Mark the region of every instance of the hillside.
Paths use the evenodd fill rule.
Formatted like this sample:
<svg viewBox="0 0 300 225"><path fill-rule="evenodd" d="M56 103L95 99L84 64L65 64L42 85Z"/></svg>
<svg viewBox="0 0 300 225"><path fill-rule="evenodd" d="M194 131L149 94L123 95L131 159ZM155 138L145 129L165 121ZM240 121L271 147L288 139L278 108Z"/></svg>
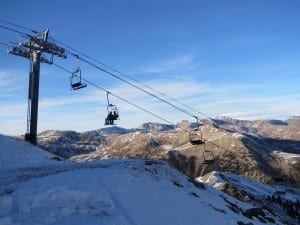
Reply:
<svg viewBox="0 0 300 225"><path fill-rule="evenodd" d="M206 145L191 145L188 131L194 124L184 121L173 127L168 125L147 123L135 129L127 129L116 127L111 127L83 133L78 133L71 131L45 131L39 135L39 145L54 153L74 161L90 161L111 158L132 158L159 159L167 161L173 166L193 178L200 176L212 171L231 172L254 179L261 182L272 184L279 184L300 187L300 159L299 120L295 118L287 121L241 121L228 118L214 120L214 124L209 121L204 121L201 130ZM285 132L282 138L276 138ZM207 160L211 162L206 164Z"/></svg>
<svg viewBox="0 0 300 225"><path fill-rule="evenodd" d="M277 216L271 209L273 204L268 202L270 209L254 202L238 200L210 186L191 179L173 169L165 162L153 160L125 160L117 159L78 163L53 161L48 153L42 156L45 161L40 161L40 165L27 163L21 158L8 153L14 148L16 155L21 154L25 151L27 157L34 159L44 151L20 141L1 136L1 150L2 154L1 161L10 161L13 166L0 168L0 225L20 224L24 225L45 224L97 224L110 225L108 224L169 225L184 224L188 225L207 224L235 224L239 225L246 224L296 224L296 219L284 214ZM297 202L298 192L288 194L293 198L293 202ZM272 186L260 185L272 191ZM235 179L242 179L237 175Z"/></svg>

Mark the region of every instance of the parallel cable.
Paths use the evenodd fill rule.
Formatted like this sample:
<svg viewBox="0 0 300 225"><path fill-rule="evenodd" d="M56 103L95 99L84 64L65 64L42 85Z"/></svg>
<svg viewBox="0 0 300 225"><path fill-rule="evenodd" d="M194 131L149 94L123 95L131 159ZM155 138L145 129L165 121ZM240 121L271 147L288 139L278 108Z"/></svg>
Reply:
<svg viewBox="0 0 300 225"><path fill-rule="evenodd" d="M160 116L138 105L129 101L126 99L115 94L100 86L86 79L81 77L82 80L91 85L107 93L108 92L113 96L135 107L165 122L175 127L176 126L175 124ZM62 70L70 74L73 72L53 62L53 65ZM228 152L231 152L231 150L229 150L215 143L211 142L208 142L211 144L224 150ZM186 132L190 132L189 130L182 128L178 128ZM210 140L203 139L206 142Z"/></svg>
<svg viewBox="0 0 300 225"><path fill-rule="evenodd" d="M91 85L107 93L109 93L113 96L135 107L167 123L175 127L177 126L175 124L152 112L138 105L131 102L124 98L119 96L96 84L87 80L88 79L81 78L82 80ZM220 145L210 141L206 139L202 139L205 141L203 142L208 142L209 144L213 145L218 148L225 150L225 154L228 152L233 155L232 150L226 148ZM72 74L72 72L65 68L53 62L53 66L54 65L58 68L70 74ZM186 132L190 132L189 130L182 128L178 128ZM205 143L204 144L204 152L205 150ZM217 127L220 129L223 129L221 128ZM220 159L216 160L219 161Z"/></svg>
<svg viewBox="0 0 300 225"><path fill-rule="evenodd" d="M78 56L78 55L71 52L68 53L76 57L77 57L82 61L88 64L105 73L131 86L161 101L182 112L194 118L198 119L198 117L187 111L165 100L150 92L145 90L130 82L124 79L109 71L83 58Z"/></svg>
<svg viewBox="0 0 300 225"><path fill-rule="evenodd" d="M79 58L86 63L116 78L122 81L151 96L186 114L194 118L198 121L198 117L190 112L177 106L154 94L136 85L105 69L75 54L69 51L69 53L78 58ZM141 84L145 87L162 95L172 100L173 101L192 109L191 107L185 104L180 103L179 101L173 98L171 98L167 95L163 93L156 90L148 85L143 84L135 79L130 77L111 67L99 61L92 58L87 55L80 52L74 48L67 46L67 47L89 59L94 61L121 75L126 78L136 82L137 83ZM0 19L1 22L20 28L25 29L29 31L34 33L38 33L38 32L34 30L21 25L20 25L6 21L7 20ZM26 33L10 28L6 26L0 25L0 28L6 29L14 32L28 36L31 36ZM211 118L206 115L198 111L197 112L206 117ZM56 42L60 43L62 43L56 40L55 40Z"/></svg>
<svg viewBox="0 0 300 225"><path fill-rule="evenodd" d="M190 106L177 100L178 99L173 98L162 92L157 90L150 86L141 82L134 78L121 72L118 70L102 62L101 61L91 57L84 53L66 44L52 38L53 40L62 45L83 56L103 66L104 66L110 70L117 73L122 76L143 86L165 97L173 101L174 102L192 110L205 117L209 119L213 119L211 117ZM194 118L196 117L194 116L193 116Z"/></svg>
<svg viewBox="0 0 300 225"><path fill-rule="evenodd" d="M147 94L148 94L157 99L190 116L194 117L198 122L198 117L183 109L182 109L175 105L139 87L109 71L87 60L80 57L76 54L69 52L71 54L75 57L92 66L103 72L108 74L130 85ZM174 126L174 124L158 115L151 112L117 95L110 92L112 95L126 102L131 105L144 111ZM22 32L12 28L6 26L0 25L0 29L1 28L21 34L26 36L30 36L29 34ZM108 92L107 90L83 78L82 80L83 80L87 83L96 87L104 91ZM2 20L1 21L11 25L20 27L24 29L26 27L19 25L15 24ZM52 63L59 68L64 70L64 71L72 74L73 73L55 63ZM28 28L25 29L27 29L34 32L35 31Z"/></svg>
<svg viewBox="0 0 300 225"><path fill-rule="evenodd" d="M0 22L10 25L16 27L29 31L33 33L37 33L36 34L40 32L37 31L24 26L10 22L2 19L0 19Z"/></svg>
<svg viewBox="0 0 300 225"><path fill-rule="evenodd" d="M59 41L52 38L55 41L60 44L65 46L75 52L107 68L112 71L117 73L122 76L144 86L151 90L156 92L163 96L196 112L204 116L212 121L214 126L220 129L223 129L215 124L215 120L209 116L197 110L192 107L166 95L166 94L156 90L148 85L145 84L107 65L98 60L95 59ZM177 106L159 97L154 94L143 89L122 78L103 68L89 61L78 56L78 55L68 51L69 53L101 71L110 75L136 88L145 93L150 95L155 98L190 116L196 119L198 124L198 117L194 115L188 111ZM154 113L123 98L117 95L94 83L82 78L85 82L103 91L108 92L115 97L143 111L175 127L174 123L173 123ZM29 31L33 33L39 33L39 32L24 26L9 22L5 20L0 19L0 22ZM0 28L4 29L20 34L30 37L31 35L21 31L2 25L0 25ZM53 62L52 64L58 68L68 73L72 74L72 72L61 66ZM228 151L228 150L215 143L210 143L218 147ZM0 42L1 45L10 46L6 43ZM185 129L181 130L189 131ZM208 140L203 139L207 142Z"/></svg>
<svg viewBox="0 0 300 225"><path fill-rule="evenodd" d="M0 28L2 28L13 32L27 36L31 36L29 34L22 32L12 28L6 26L0 25Z"/></svg>
<svg viewBox="0 0 300 225"><path fill-rule="evenodd" d="M10 46L6 43L2 42L0 42L0 45L3 45L7 47Z"/></svg>
<svg viewBox="0 0 300 225"><path fill-rule="evenodd" d="M162 117L136 104L129 101L124 98L119 96L96 84L87 80L88 79L81 78L82 80L91 85L105 92L108 92L113 96L135 107L157 118L168 123L169 124L175 126L174 123L173 123ZM72 74L72 72L65 68L53 62L53 66L54 65L58 68L68 73Z"/></svg>

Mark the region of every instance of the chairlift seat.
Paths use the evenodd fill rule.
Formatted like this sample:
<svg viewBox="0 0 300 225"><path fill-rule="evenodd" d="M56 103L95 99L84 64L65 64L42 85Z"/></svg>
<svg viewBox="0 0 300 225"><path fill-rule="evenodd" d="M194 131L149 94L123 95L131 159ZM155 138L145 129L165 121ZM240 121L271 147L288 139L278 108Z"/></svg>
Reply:
<svg viewBox="0 0 300 225"><path fill-rule="evenodd" d="M114 123L110 123L109 120L105 119L105 121L104 125L116 125Z"/></svg>
<svg viewBox="0 0 300 225"><path fill-rule="evenodd" d="M280 177L273 177L273 181L276 182L283 183L285 181L284 178Z"/></svg>
<svg viewBox="0 0 300 225"><path fill-rule="evenodd" d="M72 89L75 90L76 90L87 87L87 84L79 82L78 82L71 84Z"/></svg>
<svg viewBox="0 0 300 225"><path fill-rule="evenodd" d="M204 144L204 141L200 139L191 139L190 142L192 145L200 145Z"/></svg>
<svg viewBox="0 0 300 225"><path fill-rule="evenodd" d="M277 190L272 194L277 195L282 195L286 194L286 191L284 190Z"/></svg>
<svg viewBox="0 0 300 225"><path fill-rule="evenodd" d="M212 160L204 160L203 164L213 164L214 163L214 159L210 159Z"/></svg>
<svg viewBox="0 0 300 225"><path fill-rule="evenodd" d="M197 127L196 129L192 129L190 132L190 143L193 145L200 145L204 144L204 140L202 138L202 134L201 130L200 130ZM199 130L200 132L200 133L199 135Z"/></svg>
<svg viewBox="0 0 300 225"><path fill-rule="evenodd" d="M203 163L204 164L213 164L215 161L214 153L213 152L208 150L204 150L203 155L203 160L204 158Z"/></svg>
<svg viewBox="0 0 300 225"><path fill-rule="evenodd" d="M81 75L81 70L79 68L73 72L70 78L71 89L76 90L87 87L87 84L86 83L82 83L81 80L82 80Z"/></svg>

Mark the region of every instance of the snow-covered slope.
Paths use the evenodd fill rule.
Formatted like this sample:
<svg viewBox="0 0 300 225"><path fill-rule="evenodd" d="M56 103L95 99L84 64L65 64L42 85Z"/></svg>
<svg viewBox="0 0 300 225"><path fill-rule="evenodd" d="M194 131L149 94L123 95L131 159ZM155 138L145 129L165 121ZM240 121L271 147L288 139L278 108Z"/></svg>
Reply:
<svg viewBox="0 0 300 225"><path fill-rule="evenodd" d="M18 157L12 162L18 170L11 170L8 174L1 167L0 172L0 225L23 225L48 224L63 225L67 224L78 225L87 224L108 225L112 224L133 225L168 225L229 224L262 224L274 222L278 224L282 224L280 220L268 210L256 206L250 202L241 202L216 189L190 179L171 167L165 162L150 160L123 160L119 159L80 163L59 162L49 165L47 159L39 161L40 166L34 163L23 164L22 159ZM37 159L33 150L42 151L36 148L31 148L26 151L26 144L11 139L6 141L6 148L0 150L5 152L16 148L15 154L25 152L27 158ZM19 161L22 166L20 170ZM0 158L1 165L3 158Z"/></svg>
<svg viewBox="0 0 300 225"><path fill-rule="evenodd" d="M300 190L298 189L281 185L269 185L258 182L245 177L242 177L232 173L227 173L214 171L210 173L196 179L200 182L204 182L217 189L221 190L238 199L245 201L251 201L263 208L269 208L270 212L278 217L287 224L299 224L300 218Z"/></svg>
<svg viewBox="0 0 300 225"><path fill-rule="evenodd" d="M215 188L222 189L224 184L227 183L246 193L250 194L254 197L258 199L262 199L272 195L276 194L276 191L279 187L279 185L269 185L258 182L245 177L242 177L232 173L228 173L220 172L213 171L205 176L197 178L198 181L206 183ZM284 199L295 201L300 200L300 190L294 188L288 187L284 187L284 193L281 193L281 198L286 198Z"/></svg>
<svg viewBox="0 0 300 225"><path fill-rule="evenodd" d="M18 141L12 138L6 136L0 135L0 170L6 170L27 167L41 166L57 164L58 162L52 159L57 159L57 157L52 154L34 146L24 141Z"/></svg>

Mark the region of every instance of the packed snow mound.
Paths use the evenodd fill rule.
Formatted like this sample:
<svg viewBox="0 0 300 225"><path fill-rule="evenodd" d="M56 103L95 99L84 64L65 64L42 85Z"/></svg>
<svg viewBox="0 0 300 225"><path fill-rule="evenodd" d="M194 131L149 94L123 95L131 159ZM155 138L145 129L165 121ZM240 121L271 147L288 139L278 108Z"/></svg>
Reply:
<svg viewBox="0 0 300 225"><path fill-rule="evenodd" d="M59 163L53 160L56 156L52 154L32 145L27 142L21 140L17 140L6 136L0 135L0 157L1 161L0 166L0 170L4 170L21 168L26 167L34 167L42 165L51 165Z"/></svg>

